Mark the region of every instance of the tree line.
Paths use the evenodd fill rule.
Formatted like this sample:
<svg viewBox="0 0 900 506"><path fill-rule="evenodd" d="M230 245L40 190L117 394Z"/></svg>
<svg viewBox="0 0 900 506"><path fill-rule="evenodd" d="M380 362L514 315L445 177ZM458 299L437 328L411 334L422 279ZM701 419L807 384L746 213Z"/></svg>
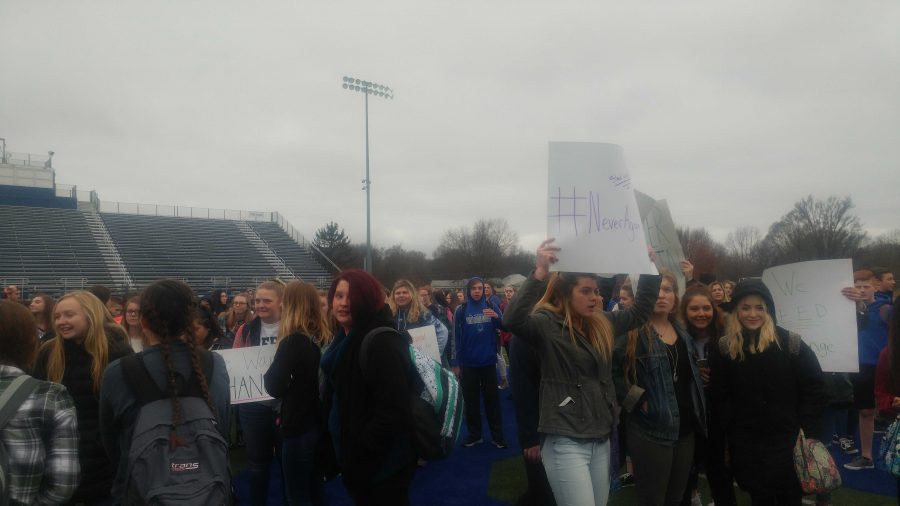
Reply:
<svg viewBox="0 0 900 506"><path fill-rule="evenodd" d="M793 204L793 208L771 225L765 234L756 227L740 226L727 235L724 244L714 240L705 228L678 227L677 231L685 256L695 265L695 275L737 280L743 277L758 277L766 267L801 261L842 258L853 258L855 268L878 266L900 273L900 228L875 238L869 237L860 219L852 212L854 205L849 197L829 197L823 200L808 196ZM503 218L478 219L471 227L454 228L445 231L431 259L422 251L408 250L399 244L386 248L373 248L373 274L389 287L397 279L406 278L416 283L425 283L437 279L461 279L476 275L488 278L500 278L514 273L527 274L534 266L534 254L519 247L518 235ZM331 222L316 231L313 243L341 268L364 267L365 243L353 243L337 223Z"/></svg>

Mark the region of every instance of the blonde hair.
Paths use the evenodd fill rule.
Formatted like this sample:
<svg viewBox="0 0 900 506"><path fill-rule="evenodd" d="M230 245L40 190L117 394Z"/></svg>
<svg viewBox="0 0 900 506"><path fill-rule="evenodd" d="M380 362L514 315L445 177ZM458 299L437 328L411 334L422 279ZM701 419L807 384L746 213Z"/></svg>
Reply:
<svg viewBox="0 0 900 506"><path fill-rule="evenodd" d="M399 288L403 287L407 288L410 293L411 299L407 313L406 318L408 322L417 322L426 309L424 308L418 295L418 291L410 281L405 279L400 279L394 283L388 302L393 315L396 316L400 309L394 298L394 292Z"/></svg>
<svg viewBox="0 0 900 506"><path fill-rule="evenodd" d="M564 317L564 326L568 328L570 337L573 343L577 343L575 331L581 331L604 360L611 360L613 341L613 328L607 317L601 312L594 313L588 318L577 317L571 306L572 293L580 278L596 279L594 275L578 273L566 273L556 272L551 274L545 293L537 303L532 311L547 310ZM580 320L580 328L575 328L575 318Z"/></svg>
<svg viewBox="0 0 900 506"><path fill-rule="evenodd" d="M322 309L318 291L313 285L299 281L291 281L283 290L281 320L276 344L280 345L283 339L292 334L300 332L309 336L320 346L325 346L329 344L332 338L330 324L325 313Z"/></svg>
<svg viewBox="0 0 900 506"><path fill-rule="evenodd" d="M647 341L648 350L652 350L655 341L656 329L653 327L652 322L648 321L640 327L631 330L627 333L628 339L626 347L625 365L624 369L626 377L633 383L636 383L636 351L638 340L644 335ZM677 313L680 301L677 293L678 287L677 278L668 271L662 270L660 273L662 280L659 288L662 289L662 282L668 281L671 285L674 296L674 305L668 316L668 321L674 325L677 323Z"/></svg>
<svg viewBox="0 0 900 506"><path fill-rule="evenodd" d="M86 317L88 324L84 337L83 347L92 358L91 373L94 393L99 393L104 370L108 364L109 356L109 346L104 324L109 315L108 309L95 295L86 291L76 291L64 295L56 304L68 299L72 299L78 302ZM56 383L61 383L65 370L65 359L62 336L54 321L56 337L43 345L42 349L46 349L48 354L47 365L47 376L49 381Z"/></svg>
<svg viewBox="0 0 900 506"><path fill-rule="evenodd" d="M733 312L727 316L726 325L726 340L727 352L732 360L743 361L745 357L743 347L745 337L743 333L744 329L738 318L738 309L736 305ZM765 311L763 317L764 321L760 330L758 339L755 345L751 342L749 346L749 350L751 354L762 353L773 343L780 348L780 344L777 339L774 321L769 313L764 300L763 304Z"/></svg>

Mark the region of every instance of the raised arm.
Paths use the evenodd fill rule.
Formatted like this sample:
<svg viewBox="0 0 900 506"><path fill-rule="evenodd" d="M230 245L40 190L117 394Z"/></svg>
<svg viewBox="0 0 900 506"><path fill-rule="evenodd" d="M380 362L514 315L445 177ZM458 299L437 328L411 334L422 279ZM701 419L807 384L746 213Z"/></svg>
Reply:
<svg viewBox="0 0 900 506"><path fill-rule="evenodd" d="M550 265L558 260L557 254L559 248L553 245L554 238L549 238L541 243L536 252L536 265L535 269L522 286L517 295L510 303L503 318L503 323L506 330L528 342L535 342L541 338L537 324L532 320L531 311L545 291L547 284L546 279L549 274Z"/></svg>

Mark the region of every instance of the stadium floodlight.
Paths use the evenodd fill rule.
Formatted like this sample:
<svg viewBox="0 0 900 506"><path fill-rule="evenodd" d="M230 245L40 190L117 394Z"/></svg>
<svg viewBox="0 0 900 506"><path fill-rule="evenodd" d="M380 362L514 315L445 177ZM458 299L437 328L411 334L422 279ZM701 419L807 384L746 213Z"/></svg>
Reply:
<svg viewBox="0 0 900 506"><path fill-rule="evenodd" d="M365 179L362 180L363 185L363 189L366 193L366 247L365 270L370 273L372 272L371 221L371 183L369 165L369 146L368 123L368 98L370 94L379 97L392 100L395 96L392 88L381 84L352 77L344 76L342 86L345 90L364 93L365 97L364 103L365 105Z"/></svg>

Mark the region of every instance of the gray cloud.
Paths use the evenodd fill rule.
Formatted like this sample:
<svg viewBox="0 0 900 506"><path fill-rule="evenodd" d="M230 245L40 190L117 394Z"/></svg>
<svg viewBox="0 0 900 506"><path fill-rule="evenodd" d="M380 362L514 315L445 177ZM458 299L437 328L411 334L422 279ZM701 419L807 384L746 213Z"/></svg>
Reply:
<svg viewBox="0 0 900 506"><path fill-rule="evenodd" d="M363 103L363 97L340 89L342 75L355 75L395 87L396 101L371 100L370 111L374 241L384 247L395 243L432 253L443 231L485 217L506 217L529 249L542 235L548 140L608 141L623 145L637 188L667 200L678 224L708 227L719 239L739 225L767 226L805 195L851 195L866 226L875 234L896 227L900 112L898 53L900 10L895 3L794 2L597 4L496 2L455 5L415 2L317 4L277 1L251 5L245 2L31 2L15 0L0 3L0 98L0 132L11 150L37 152L54 149L59 181L96 189L104 200L280 211L309 236L326 221L338 221L357 242L365 239Z"/></svg>

